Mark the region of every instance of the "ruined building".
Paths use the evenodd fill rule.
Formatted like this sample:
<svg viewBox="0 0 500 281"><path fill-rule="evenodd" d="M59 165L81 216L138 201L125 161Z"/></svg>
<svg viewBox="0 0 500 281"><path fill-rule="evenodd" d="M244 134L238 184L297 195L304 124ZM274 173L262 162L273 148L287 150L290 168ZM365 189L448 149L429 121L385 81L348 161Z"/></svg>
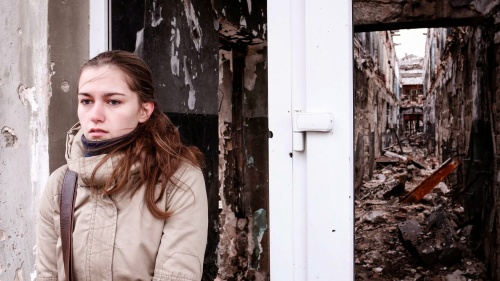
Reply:
<svg viewBox="0 0 500 281"><path fill-rule="evenodd" d="M500 79L498 69L500 56L498 34L494 35L494 26L490 23L480 26L475 26L433 29L428 33L426 72L424 83L427 94L425 105L428 121L435 134L435 149L443 161L452 156L462 160L462 164L449 180L453 188L457 193L465 208L467 219L474 223L474 230L477 240L477 246L484 255L493 280L500 279L498 251L499 231L497 220L498 204L496 203L499 199L496 191L499 184L498 147L498 121L500 116L498 110L499 83Z"/></svg>
<svg viewBox="0 0 500 281"><path fill-rule="evenodd" d="M423 100L424 96L423 89L423 61L424 59L411 54L408 54L401 58L399 62L399 69L401 80L401 96L399 101L400 107L400 130L397 132L401 135L409 136L418 132L423 132Z"/></svg>
<svg viewBox="0 0 500 281"><path fill-rule="evenodd" d="M381 155L385 140L386 132L397 128L399 109L398 103L400 92L399 69L391 33L387 31L368 33L357 33L354 37L354 86L355 92L354 96L355 102L354 122L355 126L355 172L356 176L355 183L356 188L361 183L363 176L371 177L374 169L374 160Z"/></svg>
<svg viewBox="0 0 500 281"><path fill-rule="evenodd" d="M354 13L356 30L360 31L425 27L429 27L426 56L423 66L423 114L424 131L435 139L430 142L437 156L443 161L451 157L457 157L462 163L448 180L457 197L463 203L468 221L474 224L473 236L477 239L476 250L484 256L491 280L500 280L500 256L498 248L500 244L499 195L500 180L499 127L500 114L498 102L500 74L500 42L499 21L500 5L499 1L452 1L361 1L354 1L354 6L358 13Z"/></svg>

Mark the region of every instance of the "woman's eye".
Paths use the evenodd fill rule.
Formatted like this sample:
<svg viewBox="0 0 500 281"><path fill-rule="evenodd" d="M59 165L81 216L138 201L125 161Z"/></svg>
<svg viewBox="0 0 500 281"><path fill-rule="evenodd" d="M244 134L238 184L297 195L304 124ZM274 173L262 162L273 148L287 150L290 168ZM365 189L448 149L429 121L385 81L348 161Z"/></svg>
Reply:
<svg viewBox="0 0 500 281"><path fill-rule="evenodd" d="M113 106L119 105L121 102L117 100L109 100L108 103Z"/></svg>
<svg viewBox="0 0 500 281"><path fill-rule="evenodd" d="M83 105L87 105L91 104L91 100L85 99L83 99L79 102Z"/></svg>

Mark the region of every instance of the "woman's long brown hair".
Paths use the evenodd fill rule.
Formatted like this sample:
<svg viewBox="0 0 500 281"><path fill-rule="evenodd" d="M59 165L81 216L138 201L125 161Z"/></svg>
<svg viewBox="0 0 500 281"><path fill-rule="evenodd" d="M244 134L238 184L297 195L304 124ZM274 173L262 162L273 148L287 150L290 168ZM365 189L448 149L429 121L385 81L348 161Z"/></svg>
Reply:
<svg viewBox="0 0 500 281"><path fill-rule="evenodd" d="M94 170L90 181L92 187L94 178L96 172L103 163L112 157L118 155L122 156L104 187L105 193L110 195L122 192L131 192L132 195L143 186L145 187L144 199L148 209L156 218L167 219L172 213L163 211L156 205L165 193L169 181L177 186L181 183L172 177L183 162L196 166L201 168L203 161L203 155L196 147L183 145L178 130L168 117L160 111L155 99L152 75L150 70L143 60L134 54L123 51L109 51L100 54L88 61L82 66L81 71L87 68L94 67L110 66L121 70L125 75L128 85L132 91L138 94L139 103L154 102L154 109L149 119L143 123L139 123L136 129L131 133L131 137L126 138L111 149ZM133 166L139 164L139 180L130 186L130 172Z"/></svg>

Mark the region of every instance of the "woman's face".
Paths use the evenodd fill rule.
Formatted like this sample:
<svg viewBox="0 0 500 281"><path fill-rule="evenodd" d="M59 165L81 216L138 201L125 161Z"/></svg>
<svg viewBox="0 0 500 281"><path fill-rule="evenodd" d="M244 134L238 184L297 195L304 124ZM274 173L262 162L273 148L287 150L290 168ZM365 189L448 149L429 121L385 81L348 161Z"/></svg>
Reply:
<svg viewBox="0 0 500 281"><path fill-rule="evenodd" d="M90 140L104 140L119 137L131 132L136 128L138 124L146 121L149 117L154 107L153 103L147 103L141 104L138 98L138 94L132 91L127 84L124 73L117 68L110 66L104 66L100 67L88 67L83 70L80 76L78 91L78 116L85 137Z"/></svg>

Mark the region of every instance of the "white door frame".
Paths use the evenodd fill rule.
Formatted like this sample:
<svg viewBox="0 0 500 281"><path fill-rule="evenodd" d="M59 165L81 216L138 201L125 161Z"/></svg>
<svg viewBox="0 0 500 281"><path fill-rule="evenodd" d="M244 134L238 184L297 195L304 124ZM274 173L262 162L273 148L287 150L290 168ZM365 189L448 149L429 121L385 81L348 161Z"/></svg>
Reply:
<svg viewBox="0 0 500 281"><path fill-rule="evenodd" d="M89 58L92 58L98 54L102 52L106 51L110 49L110 23L109 25L111 19L110 14L110 10L111 0L90 0L89 23Z"/></svg>
<svg viewBox="0 0 500 281"><path fill-rule="evenodd" d="M271 280L354 280L353 139L353 99L352 0L307 0L274 0L268 2L269 129L272 133L269 143L269 171L271 270ZM333 131L326 133L306 132L304 152L293 151L292 116L293 111L320 112L333 112Z"/></svg>

